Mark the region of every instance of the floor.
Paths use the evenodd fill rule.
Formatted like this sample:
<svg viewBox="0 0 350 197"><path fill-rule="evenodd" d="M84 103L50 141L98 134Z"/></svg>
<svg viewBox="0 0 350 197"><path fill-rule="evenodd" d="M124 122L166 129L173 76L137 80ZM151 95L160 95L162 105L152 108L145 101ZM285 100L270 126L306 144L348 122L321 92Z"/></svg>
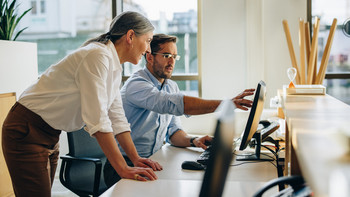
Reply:
<svg viewBox="0 0 350 197"><path fill-rule="evenodd" d="M52 197L77 197L77 195L73 193L64 187L60 182L58 177L56 178L55 178L52 189Z"/></svg>

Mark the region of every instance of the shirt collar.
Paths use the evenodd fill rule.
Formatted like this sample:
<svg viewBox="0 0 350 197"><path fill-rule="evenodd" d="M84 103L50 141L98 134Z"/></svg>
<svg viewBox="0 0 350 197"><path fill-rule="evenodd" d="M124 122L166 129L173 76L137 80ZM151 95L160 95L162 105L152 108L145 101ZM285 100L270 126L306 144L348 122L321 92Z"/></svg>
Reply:
<svg viewBox="0 0 350 197"><path fill-rule="evenodd" d="M113 71L118 70L116 69L122 70L122 66L120 62L120 60L115 47L113 43L114 42L112 42L109 40L108 39L107 46L110 50L112 54L112 58L114 62L115 60L115 64L113 64Z"/></svg>
<svg viewBox="0 0 350 197"><path fill-rule="evenodd" d="M152 73L151 73L147 67L146 65L144 69L146 73L152 82L157 88L158 86L158 89L161 89L162 85L163 84L159 82L156 77L154 77ZM168 84L168 80L166 78L164 81L164 85L162 86L166 86Z"/></svg>

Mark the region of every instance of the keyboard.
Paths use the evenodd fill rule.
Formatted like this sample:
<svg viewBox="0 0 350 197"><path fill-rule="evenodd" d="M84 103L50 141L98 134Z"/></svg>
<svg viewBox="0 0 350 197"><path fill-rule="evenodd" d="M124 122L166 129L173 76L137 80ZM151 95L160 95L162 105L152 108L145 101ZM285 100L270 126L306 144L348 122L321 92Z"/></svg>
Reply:
<svg viewBox="0 0 350 197"><path fill-rule="evenodd" d="M203 151L205 152L202 152L196 160L199 164L200 163L204 165L207 165L208 162L211 149L211 146L208 146L206 150ZM236 139L233 144L233 153L235 150L236 146L240 141L240 139Z"/></svg>
<svg viewBox="0 0 350 197"><path fill-rule="evenodd" d="M207 165L207 163L209 159L210 152L211 146L208 146L206 150L200 154L196 161L199 163L204 164L202 165Z"/></svg>

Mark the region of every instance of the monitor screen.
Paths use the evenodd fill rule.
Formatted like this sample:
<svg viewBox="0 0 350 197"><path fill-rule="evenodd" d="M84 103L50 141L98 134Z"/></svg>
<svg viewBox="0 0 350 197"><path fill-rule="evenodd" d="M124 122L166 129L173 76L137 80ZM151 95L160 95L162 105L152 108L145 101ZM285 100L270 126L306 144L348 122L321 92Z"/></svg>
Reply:
<svg viewBox="0 0 350 197"><path fill-rule="evenodd" d="M257 130L262 112L263 109L266 92L266 86L264 82L260 81L257 86L256 90L255 91L253 103L251 108L250 111L245 129L242 134L241 139L241 143L239 149L239 150L243 150L246 149L251 140L253 136Z"/></svg>
<svg viewBox="0 0 350 197"><path fill-rule="evenodd" d="M217 123L212 144L211 150L209 154L209 158L206 169L200 193L200 197L210 197L215 196L219 197L222 195L227 175L233 156L232 150L235 127L234 126L234 112L235 108L236 108L231 99L229 99L221 102L221 103L216 111L219 111L219 115L217 119Z"/></svg>

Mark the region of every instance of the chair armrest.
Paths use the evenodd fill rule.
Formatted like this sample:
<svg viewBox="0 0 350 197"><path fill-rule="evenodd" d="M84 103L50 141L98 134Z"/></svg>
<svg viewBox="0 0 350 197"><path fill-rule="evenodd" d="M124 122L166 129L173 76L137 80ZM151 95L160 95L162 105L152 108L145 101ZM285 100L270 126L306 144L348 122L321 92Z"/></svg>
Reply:
<svg viewBox="0 0 350 197"><path fill-rule="evenodd" d="M72 161L77 161L90 162L94 163L95 167L93 186L93 191L94 195L92 196L97 196L98 194L100 182L101 172L102 167L102 163L101 159L97 158L85 157L73 157L68 155L64 155L59 157L63 160L62 161L60 173L60 180L62 184L63 185L68 188L71 188L69 184L68 185L66 176L67 177L66 173L67 173L66 169L69 162Z"/></svg>
<svg viewBox="0 0 350 197"><path fill-rule="evenodd" d="M61 156L59 157L63 160L70 161L74 160L81 161L85 161L97 163L101 163L101 159L97 158L85 157L74 157L67 155L63 155L65 156Z"/></svg>

